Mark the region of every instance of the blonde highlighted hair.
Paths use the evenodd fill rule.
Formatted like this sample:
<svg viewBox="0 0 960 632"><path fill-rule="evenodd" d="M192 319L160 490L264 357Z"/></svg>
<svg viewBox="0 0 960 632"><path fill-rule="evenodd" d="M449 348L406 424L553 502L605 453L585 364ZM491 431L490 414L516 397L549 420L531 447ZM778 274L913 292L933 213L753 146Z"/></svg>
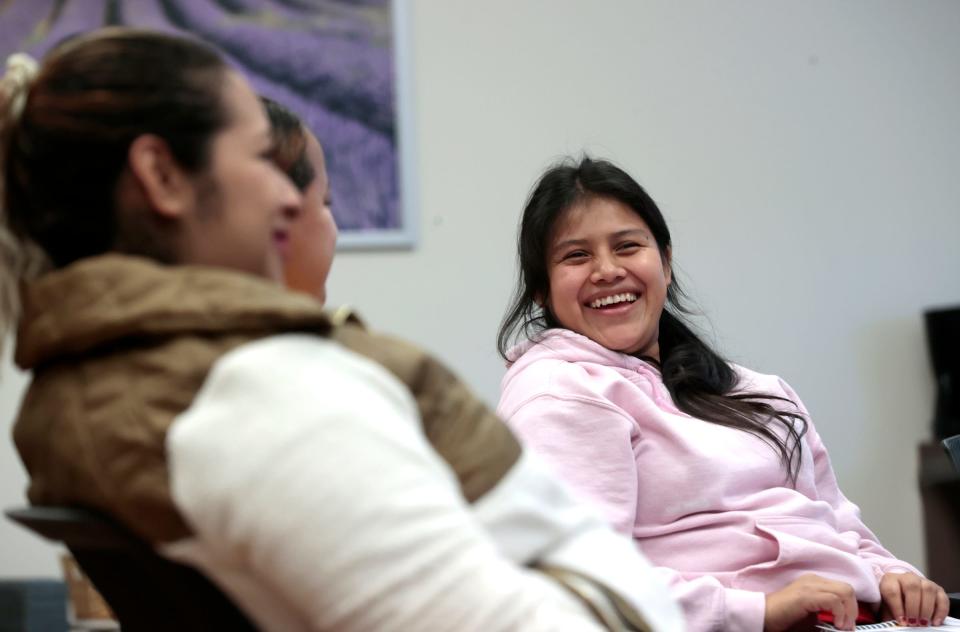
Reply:
<svg viewBox="0 0 960 632"><path fill-rule="evenodd" d="M20 289L23 282L32 280L50 267L49 261L40 248L25 236L15 234L9 223L7 210L0 203L0 351L2 351L8 333L15 327L20 315ZM0 173L6 173L5 160L10 133L18 123L27 101L30 88L37 73L37 63L25 53L16 53L7 59L4 77L0 78ZM0 181L0 200L4 199L5 176Z"/></svg>

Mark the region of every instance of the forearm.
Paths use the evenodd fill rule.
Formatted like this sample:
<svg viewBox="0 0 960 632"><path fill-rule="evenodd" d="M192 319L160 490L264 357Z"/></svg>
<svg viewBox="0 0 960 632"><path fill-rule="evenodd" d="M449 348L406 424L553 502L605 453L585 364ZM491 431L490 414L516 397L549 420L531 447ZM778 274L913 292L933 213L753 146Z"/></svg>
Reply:
<svg viewBox="0 0 960 632"><path fill-rule="evenodd" d="M828 503L832 508L836 523L835 527L838 533L854 533L858 538L858 555L870 563L878 581L886 572L910 572L919 574L916 568L906 562L898 559L882 545L876 536L862 520L859 507L845 496L840 488L828 451L814 424L808 411L794 390L784 380L778 380L783 393L794 405L796 409L807 419L806 432L803 438L804 450L809 450L812 458L816 491L815 499Z"/></svg>
<svg viewBox="0 0 960 632"><path fill-rule="evenodd" d="M914 566L899 559L884 547L876 536L862 520L859 507L845 496L840 489L826 449L815 429L811 423L806 440L813 454L817 489L820 499L831 504L836 520L837 532L852 532L858 535L858 555L870 563L878 580L887 572L908 572L920 574Z"/></svg>
<svg viewBox="0 0 960 632"><path fill-rule="evenodd" d="M760 632L764 629L765 595L760 592L735 589L726 587L713 577L703 576L687 581L678 573L672 569L659 567L655 569L659 581L668 585L671 596L678 602L685 618L688 632Z"/></svg>

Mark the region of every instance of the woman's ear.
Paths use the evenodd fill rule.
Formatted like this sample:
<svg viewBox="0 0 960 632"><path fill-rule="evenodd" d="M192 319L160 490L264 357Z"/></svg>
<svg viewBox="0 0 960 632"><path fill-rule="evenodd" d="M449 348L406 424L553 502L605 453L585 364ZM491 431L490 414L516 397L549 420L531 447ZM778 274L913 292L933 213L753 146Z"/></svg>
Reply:
<svg viewBox="0 0 960 632"><path fill-rule="evenodd" d="M145 134L137 137L131 144L128 153L129 168L134 181L138 184L150 209L166 218L173 219L178 218L191 211L196 206L196 192L194 183L188 174L175 159L166 141L160 137L152 134Z"/></svg>

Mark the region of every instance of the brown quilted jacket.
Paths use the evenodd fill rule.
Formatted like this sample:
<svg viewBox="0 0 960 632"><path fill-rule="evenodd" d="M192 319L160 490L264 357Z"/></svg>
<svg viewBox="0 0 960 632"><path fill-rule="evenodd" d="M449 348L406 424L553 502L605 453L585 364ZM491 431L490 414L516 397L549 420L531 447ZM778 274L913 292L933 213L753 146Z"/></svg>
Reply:
<svg viewBox="0 0 960 632"><path fill-rule="evenodd" d="M308 332L328 337L381 364L407 385L418 403L427 438L458 475L465 498L472 502L494 486L519 457L519 447L507 428L441 364L409 344L368 332L355 323L335 324L316 301L256 278L219 269L183 266L168 267L146 260L116 254L88 259L45 276L26 288L16 352L18 365L35 373L14 428L14 440L30 476L29 497L33 504L76 504L100 509L117 517L135 532L153 543L174 541L191 534L170 496L164 444L166 433L174 418L188 407L216 360L235 347L259 338L287 332Z"/></svg>

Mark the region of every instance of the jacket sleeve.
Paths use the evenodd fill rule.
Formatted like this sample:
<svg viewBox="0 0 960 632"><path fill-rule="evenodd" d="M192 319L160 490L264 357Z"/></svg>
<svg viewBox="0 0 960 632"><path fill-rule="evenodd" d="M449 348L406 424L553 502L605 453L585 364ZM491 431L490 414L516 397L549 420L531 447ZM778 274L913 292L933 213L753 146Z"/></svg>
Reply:
<svg viewBox="0 0 960 632"><path fill-rule="evenodd" d="M218 362L191 408L177 419L168 437L174 499L201 541L224 558L235 560L283 599L309 629L375 630L386 629L476 630L596 630L601 628L582 602L546 574L525 567L507 555L462 496L455 475L425 440L411 395L381 367L330 342L307 336L281 336L236 349Z"/></svg>
<svg viewBox="0 0 960 632"><path fill-rule="evenodd" d="M538 395L518 408L507 420L522 442L538 455L573 491L593 504L619 532L632 535L637 505L637 462L633 447L633 420L624 412L605 402L585 398ZM659 567L654 570L658 578L669 587L671 595L680 604L689 632L727 631L734 632L760 632L763 627L766 597L763 593L727 588L710 576L687 580L671 568Z"/></svg>
<svg viewBox="0 0 960 632"><path fill-rule="evenodd" d="M625 412L606 402L583 397L541 394L523 404L505 420L525 445L538 454L547 465L580 497L597 508L616 531L632 537L636 516L638 485L636 455L633 449L635 423Z"/></svg>
<svg viewBox="0 0 960 632"><path fill-rule="evenodd" d="M859 507L847 499L840 489L826 448L818 434L802 401L788 384L781 379L780 384L786 394L797 406L807 420L807 429L804 440L812 455L815 471L816 486L819 499L829 503L837 516L837 529L841 532L854 532L860 537L859 546L859 555L871 563L878 581L887 572L909 572L922 575L915 567L898 559L883 547L869 528L862 522Z"/></svg>

